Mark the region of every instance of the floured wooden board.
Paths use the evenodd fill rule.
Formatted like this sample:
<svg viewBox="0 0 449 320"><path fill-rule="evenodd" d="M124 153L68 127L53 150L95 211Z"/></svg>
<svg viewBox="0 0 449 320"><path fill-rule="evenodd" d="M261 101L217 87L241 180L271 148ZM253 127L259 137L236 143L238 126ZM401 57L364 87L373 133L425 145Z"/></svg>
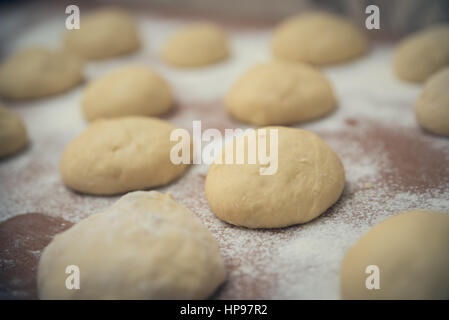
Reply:
<svg viewBox="0 0 449 320"><path fill-rule="evenodd" d="M177 200L197 214L219 242L228 272L228 280L213 297L221 299L339 299L339 266L345 251L371 226L400 211L415 208L449 211L449 139L435 136L422 131L414 120L413 105L420 92L421 87L398 81L392 73L391 63L393 43L375 43L370 54L354 62L323 69L333 84L339 103L338 109L327 117L298 127L316 132L339 154L345 166L346 186L341 199L324 214L308 224L273 230L251 230L235 227L218 220L209 209L204 193L204 182L207 171L206 165L192 166L185 176L165 187L155 189L163 192L171 192ZM3 102L23 116L32 142L29 148L17 155L0 161L0 299L37 298L35 282L38 259L43 248L55 234L93 213L100 212L119 198L83 195L69 190L63 185L58 170L60 158L65 146L85 129L86 123L81 116L80 101L85 83L71 91L49 98L26 102ZM223 132L225 128L247 127L229 118L224 110L222 100L231 85L242 72L255 63L270 60L269 41L272 26L253 27L224 24L230 36L233 54L229 61L203 69L177 70L163 64L158 58L158 52L167 36L188 19L139 11L138 16L144 48L136 54L87 65L85 74L87 81L117 67L138 62L151 66L164 75L174 88L177 101L175 110L163 118L191 131L193 120L201 120L203 128L216 128ZM63 18L50 16L18 33L15 40L6 44L5 52L35 43L57 48L63 29Z"/></svg>
<svg viewBox="0 0 449 320"><path fill-rule="evenodd" d="M0 267L2 272L0 274L0 288L1 298L18 299L36 299L38 296L36 282L36 276L39 259L41 252L50 242L54 235L67 229L73 224L59 217L53 217L39 213L29 213L15 216L5 221L0 224Z"/></svg>

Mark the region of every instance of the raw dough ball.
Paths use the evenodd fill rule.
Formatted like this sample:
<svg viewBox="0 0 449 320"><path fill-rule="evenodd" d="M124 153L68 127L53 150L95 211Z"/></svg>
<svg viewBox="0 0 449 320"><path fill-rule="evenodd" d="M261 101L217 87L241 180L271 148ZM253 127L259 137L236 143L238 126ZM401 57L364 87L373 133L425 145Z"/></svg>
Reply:
<svg viewBox="0 0 449 320"><path fill-rule="evenodd" d="M207 23L201 23L185 27L170 37L163 47L162 54L163 60L172 65L178 67L197 67L215 63L228 58L229 54L228 41L224 32L215 25Z"/></svg>
<svg viewBox="0 0 449 320"><path fill-rule="evenodd" d="M27 132L21 117L17 114L0 105L0 157L8 156L15 153L25 147L28 143L28 139Z"/></svg>
<svg viewBox="0 0 449 320"><path fill-rule="evenodd" d="M132 66L120 69L91 82L85 90L82 105L83 111L85 116L88 120L92 120L100 118L120 117L130 115L157 116L162 114L170 110L173 104L173 96L170 88L163 78L155 72L147 67Z"/></svg>
<svg viewBox="0 0 449 320"><path fill-rule="evenodd" d="M336 63L355 58L363 54L367 51L367 41L363 33L347 19L333 14L321 12L316 12L297 15L281 23L275 30L272 46L273 53L276 58L283 60L299 62L305 62L320 65Z"/></svg>
<svg viewBox="0 0 449 320"><path fill-rule="evenodd" d="M420 210L412 210L392 217L375 226L356 243L346 254L343 261L341 271L341 291L343 299L449 299L449 252L448 248L449 240L449 214ZM365 283L370 274L365 272L368 265L376 265L379 269L380 289L374 289L368 290Z"/></svg>
<svg viewBox="0 0 449 320"><path fill-rule="evenodd" d="M293 128L279 127L268 127L256 130L267 129L278 129L278 165L277 172L272 175L261 175L259 169L268 167L257 160L257 164L249 164L248 160L243 164L225 164L224 159L221 164L214 163L210 166L205 185L206 197L213 212L221 219L231 224L253 228L271 228L284 227L309 221L317 217L338 200L343 190L345 182L344 168L337 154L318 136L308 131ZM232 148L232 144L227 144L222 153L218 157L225 159L226 149ZM271 143L269 130L266 130L267 146ZM247 146L247 136L240 136L236 141L244 139ZM248 159L248 148L245 146L245 160Z"/></svg>
<svg viewBox="0 0 449 320"><path fill-rule="evenodd" d="M64 40L65 49L70 52L77 54L87 59L100 59L112 57L130 53L136 50L140 47L140 42L137 27L132 17L125 11L115 8L107 8L95 12L80 20L80 29L69 30L66 34Z"/></svg>
<svg viewBox="0 0 449 320"><path fill-rule="evenodd" d="M437 134L449 136L449 66L434 75L428 80L427 80L421 95L417 101L415 110L418 123L424 128L429 131Z"/></svg>
<svg viewBox="0 0 449 320"><path fill-rule="evenodd" d="M203 299L209 297L225 279L226 273L216 240L193 213L176 202L171 196L153 192L135 192L125 195L104 212L92 215L55 237L45 249L40 260L38 270L38 284L40 299ZM80 271L80 290L68 290L65 283L68 276L65 272L68 265L77 265Z"/></svg>
<svg viewBox="0 0 449 320"><path fill-rule="evenodd" d="M241 121L256 125L287 124L308 121L322 116L332 111L336 103L332 88L324 75L318 70L308 65L276 62L272 62L255 66L240 77L231 89L226 98L225 103L227 110L236 118Z"/></svg>
<svg viewBox="0 0 449 320"><path fill-rule="evenodd" d="M82 134L67 146L62 157L60 170L64 183L69 187L80 192L105 195L116 194L134 190L145 189L166 184L181 176L188 166L184 164L175 165L171 162L170 155L171 148L177 143L170 141L170 133L177 128L165 121L153 118L141 117L136 116L94 121Z"/></svg>
<svg viewBox="0 0 449 320"><path fill-rule="evenodd" d="M67 53L52 51L42 48L29 48L18 52L7 59L0 67L0 96L10 99L25 99L36 98L62 92L75 86L83 80L82 70L83 64L80 59Z"/></svg>
<svg viewBox="0 0 449 320"><path fill-rule="evenodd" d="M449 25L435 25L415 34L409 36L400 42L395 51L394 62L394 68L398 77L404 80L414 82L423 82L434 73L449 65Z"/></svg>

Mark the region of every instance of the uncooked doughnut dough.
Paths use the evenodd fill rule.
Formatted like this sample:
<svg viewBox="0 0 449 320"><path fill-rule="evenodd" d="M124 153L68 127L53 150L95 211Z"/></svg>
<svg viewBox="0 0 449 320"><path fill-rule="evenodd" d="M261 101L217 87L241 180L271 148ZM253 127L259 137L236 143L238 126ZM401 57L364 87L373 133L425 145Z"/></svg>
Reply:
<svg viewBox="0 0 449 320"><path fill-rule="evenodd" d="M268 127L260 129L278 129L278 169L274 175L261 175L259 169L265 166L257 160L257 164L248 164L249 160L242 164L212 164L209 169L206 180L205 189L208 202L213 212L221 219L231 224L253 228L271 228L284 227L309 221L317 217L338 200L343 190L345 182L344 168L337 154L318 136L308 131L293 128L279 127ZM269 138L269 131L266 131L267 144L272 143ZM245 149L245 159L248 159L247 147ZM217 156L225 157L226 151ZM247 139L244 135L236 140ZM229 148L229 144L224 148Z"/></svg>
<svg viewBox="0 0 449 320"><path fill-rule="evenodd" d="M331 64L340 62L355 58L363 54L367 51L367 40L363 33L347 19L333 14L321 12L315 12L296 15L281 23L275 30L272 45L272 50L275 57L282 60L311 63L317 65Z"/></svg>
<svg viewBox="0 0 449 320"><path fill-rule="evenodd" d="M375 226L356 243L345 255L341 269L341 294L344 299L449 299L449 249L449 213L443 213L421 210L412 210L392 217ZM366 289L366 282L370 274L364 272L369 265L376 265L379 269L379 280L380 289Z"/></svg>
<svg viewBox="0 0 449 320"><path fill-rule="evenodd" d="M444 69L431 76L426 82L422 92L416 104L416 108L415 109L418 122L422 127L431 132L441 135L449 136L449 67Z"/></svg>
<svg viewBox="0 0 449 320"><path fill-rule="evenodd" d="M80 59L72 55L66 53L53 51L42 48L35 47L22 50L8 58L0 67L0 96L10 99L31 99L58 93L73 87L82 81L83 77L82 72L83 64Z"/></svg>
<svg viewBox="0 0 449 320"><path fill-rule="evenodd" d="M442 24L430 27L418 33L410 35L400 42L395 51L394 62L394 68L398 77L404 80L414 82L423 82L434 73L449 65L449 25Z"/></svg>
<svg viewBox="0 0 449 320"><path fill-rule="evenodd" d="M157 116L166 112L173 106L173 96L170 88L164 79L154 71L147 67L143 66L132 66L123 68L103 76L89 84L84 93L82 104L83 111L85 116L88 120L92 120L100 118L120 117L130 115Z"/></svg>
<svg viewBox="0 0 449 320"><path fill-rule="evenodd" d="M256 125L287 124L308 121L322 116L330 112L334 107L336 103L332 88L325 76L319 70L307 65L290 63L272 62L255 66L241 76L233 86L227 96L225 102L226 108L234 117L241 121Z"/></svg>
<svg viewBox="0 0 449 320"><path fill-rule="evenodd" d="M100 59L112 57L130 53L136 50L140 47L140 41L136 24L133 19L127 12L117 8L107 8L93 12L85 18L82 18L80 22L80 29L69 30L64 37L64 45L66 50L87 59Z"/></svg>
<svg viewBox="0 0 449 320"><path fill-rule="evenodd" d="M226 273L216 240L193 213L176 202L171 196L152 191L130 193L124 196L104 212L92 215L55 237L45 249L40 260L38 270L38 284L40 299L203 299L209 297L225 279ZM68 275L65 271L68 265L77 265L80 271L80 290L68 290L65 285Z"/></svg>
<svg viewBox="0 0 449 320"><path fill-rule="evenodd" d="M184 27L169 38L165 44L162 51L162 57L167 63L177 67L197 67L212 64L228 58L229 54L228 41L224 32L218 27L209 23L200 23Z"/></svg>
<svg viewBox="0 0 449 320"><path fill-rule="evenodd" d="M13 154L20 150L27 145L28 141L27 131L22 120L19 115L14 112L9 110L1 105L0 106L0 158Z"/></svg>
<svg viewBox="0 0 449 320"><path fill-rule="evenodd" d="M68 145L63 154L60 169L63 181L70 188L85 193L106 195L122 193L128 191L145 189L166 184L181 176L188 166L182 163L178 165L173 164L170 159L170 150L177 142L170 142L170 133L177 128L165 121L153 118L135 116L111 119L104 119L95 121L77 138Z"/></svg>

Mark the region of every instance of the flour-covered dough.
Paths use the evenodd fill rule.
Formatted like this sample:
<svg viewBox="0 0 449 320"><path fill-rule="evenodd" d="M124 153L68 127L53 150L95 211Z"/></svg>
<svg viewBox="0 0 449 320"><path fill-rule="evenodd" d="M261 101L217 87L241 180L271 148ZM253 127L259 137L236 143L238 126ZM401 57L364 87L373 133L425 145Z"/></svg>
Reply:
<svg viewBox="0 0 449 320"><path fill-rule="evenodd" d="M66 147L61 160L60 170L64 183L69 187L80 192L105 195L116 194L134 190L141 190L166 184L181 176L187 168L187 164L174 164L170 158L171 149L177 142L170 141L170 134L176 127L165 121L154 118L132 116L112 119L103 119L92 122L86 130ZM190 148L186 144L185 149Z"/></svg>
<svg viewBox="0 0 449 320"><path fill-rule="evenodd" d="M176 67L198 67L216 63L229 57L229 47L226 34L216 25L209 23L196 23L198 24L189 25L178 31L169 38L162 49L162 59L166 62Z"/></svg>
<svg viewBox="0 0 449 320"><path fill-rule="evenodd" d="M238 120L256 125L288 124L308 121L322 116L333 110L336 104L336 100L331 85L322 72L309 65L283 62L271 62L254 66L241 76L233 86L226 97L225 104L228 112Z"/></svg>
<svg viewBox="0 0 449 320"><path fill-rule="evenodd" d="M339 199L345 185L345 175L343 166L337 154L319 137L313 133L299 129L283 127L265 127L257 130L267 129L266 134L262 138L267 140L268 147L272 143L268 129L278 129L278 159L277 172L272 175L262 175L260 169L269 167L258 160L255 164L250 164L248 160L243 164L226 164L223 160L221 164L215 163L210 166L207 176L205 185L206 197L213 212L221 219L231 224L253 228L271 228L284 227L296 224L308 222L321 214ZM226 158L226 149L231 145L227 144L222 153L217 156ZM249 139L244 135L237 138L237 141ZM248 148L245 148L245 160L248 159Z"/></svg>
<svg viewBox="0 0 449 320"><path fill-rule="evenodd" d="M444 213L421 210L411 210L387 219L369 230L345 255L341 268L341 289L342 299L441 299L445 300L449 299L449 249L449 213ZM366 273L366 268L373 265L377 266L379 271L379 289L367 289L366 284L367 279L373 272ZM374 278L367 282L371 285L375 284Z"/></svg>
<svg viewBox="0 0 449 320"><path fill-rule="evenodd" d="M126 11L113 7L107 7L87 14L85 18L83 14L81 15L80 28L67 31L64 38L64 46L66 50L71 53L76 54L86 59L103 59L130 53L136 51L140 46L140 41L136 24L133 18Z"/></svg>
<svg viewBox="0 0 449 320"><path fill-rule="evenodd" d="M0 158L11 155L17 152L25 147L28 143L28 137L26 128L20 116L16 113L8 109L0 104Z"/></svg>
<svg viewBox="0 0 449 320"><path fill-rule="evenodd" d="M275 57L282 60L311 63L317 65L321 65L337 63L352 59L362 55L367 51L367 40L364 34L346 18L329 13L321 12L314 12L312 13L305 13L294 16L282 22L275 30L272 45L272 50Z"/></svg>
<svg viewBox="0 0 449 320"><path fill-rule="evenodd" d="M42 253L38 269L38 280L39 298L44 299L203 299L209 297L225 279L226 273L217 242L207 229L193 213L176 202L171 196L153 191L149 192L140 191L127 194L102 213L94 214L78 223L66 231L57 235ZM68 275L65 271L68 265L76 265L80 271L80 290L68 290L65 285Z"/></svg>
<svg viewBox="0 0 449 320"><path fill-rule="evenodd" d="M449 66L444 69L431 76L426 82L422 92L416 104L415 110L418 123L427 130L436 134L449 136Z"/></svg>
<svg viewBox="0 0 449 320"><path fill-rule="evenodd" d="M62 92L75 86L83 80L83 62L78 58L68 53L60 52L37 47L32 47L20 51L7 58L0 67L0 96L10 99L29 99L41 97Z"/></svg>
<svg viewBox="0 0 449 320"><path fill-rule="evenodd" d="M400 42L395 51L394 60L394 70L398 77L404 80L414 82L423 82L436 72L449 65L449 24L440 24L429 27L424 30L409 36Z"/></svg>
<svg viewBox="0 0 449 320"><path fill-rule="evenodd" d="M84 93L82 103L83 112L87 120L92 120L103 118L121 117L130 115L157 116L167 112L173 106L173 98L171 90L166 81L157 73L148 67L142 66L128 66L107 74L91 82L87 87Z"/></svg>

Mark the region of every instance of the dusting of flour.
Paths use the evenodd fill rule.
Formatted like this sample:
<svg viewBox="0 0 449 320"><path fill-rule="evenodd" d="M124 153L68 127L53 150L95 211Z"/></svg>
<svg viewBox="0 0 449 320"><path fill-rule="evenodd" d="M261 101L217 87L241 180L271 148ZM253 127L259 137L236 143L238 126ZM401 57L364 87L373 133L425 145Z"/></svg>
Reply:
<svg viewBox="0 0 449 320"><path fill-rule="evenodd" d="M218 240L228 271L228 280L216 294L215 298L248 299L339 299L339 266L346 250L373 225L398 212L412 208L424 208L449 212L449 140L424 133L416 125L413 112L413 104L420 92L420 87L397 81L391 71L392 45L378 43L367 56L352 63L324 69L332 84L339 102L337 110L327 117L298 127L316 132L340 155L346 171L346 185L341 199L322 216L307 224L274 230L250 230L229 225L217 219L209 209L204 193L204 182L207 171L207 165L192 166L185 176L170 185L156 190L172 193L176 199L197 214ZM16 156L0 162L0 221L26 212L40 212L75 222L112 204L119 197L102 197L83 195L67 190L62 183L58 170L60 158L65 146L85 129L86 123L81 116L80 105L83 86L57 96L30 102L10 104L25 120L32 142L28 149ZM223 109L222 98L238 76L254 63L269 60L268 44L271 32L267 29L229 29L233 52L232 59L215 66L198 70L174 70L159 61L158 55L164 39L184 21L163 19L157 15L141 16L139 21L145 44L142 51L133 55L103 62L89 63L86 72L87 79L92 79L116 67L132 63L150 65L164 75L172 85L178 101L175 110L164 119L191 130L193 120L202 120L204 127L223 129L243 126L229 118ZM21 38L7 44L9 52L24 45L40 42L55 46L62 27L60 19L48 18L42 24L24 31ZM14 261L0 261L0 266L14 264Z"/></svg>

